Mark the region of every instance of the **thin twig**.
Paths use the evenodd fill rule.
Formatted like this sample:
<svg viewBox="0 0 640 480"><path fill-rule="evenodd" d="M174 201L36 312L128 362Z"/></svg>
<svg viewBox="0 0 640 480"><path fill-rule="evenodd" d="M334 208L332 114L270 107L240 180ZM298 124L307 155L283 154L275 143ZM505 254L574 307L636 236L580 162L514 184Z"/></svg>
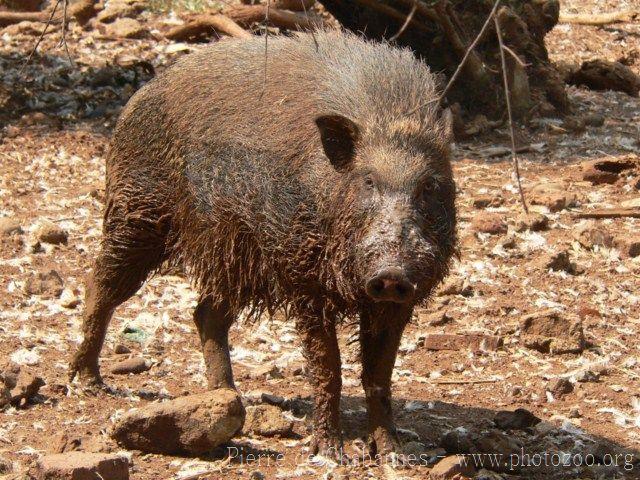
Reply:
<svg viewBox="0 0 640 480"><path fill-rule="evenodd" d="M265 47L264 70L264 78L262 95L264 95L266 91L267 79L268 48L269 30L269 24L270 4L270 0L267 0L266 10L265 15Z"/></svg>
<svg viewBox="0 0 640 480"><path fill-rule="evenodd" d="M69 51L66 36L68 25L68 18L67 13L69 0L63 0L63 11L62 30L62 34L60 44L64 46L70 65L73 66L74 64Z"/></svg>
<svg viewBox="0 0 640 480"><path fill-rule="evenodd" d="M408 15L403 24L397 33L390 38L389 41L392 42L398 39L404 32L408 26L411 22L415 14L418 7L418 1L414 0L412 8Z"/></svg>
<svg viewBox="0 0 640 480"><path fill-rule="evenodd" d="M459 380L446 380L429 382L430 384L441 385L466 384L475 384L494 383L499 381L499 379L486 379L466 380L463 379Z"/></svg>
<svg viewBox="0 0 640 480"><path fill-rule="evenodd" d="M316 37L315 32L312 28L311 32L312 39L313 39L316 50L317 52L319 49L319 44ZM301 5L306 18L309 19L308 11L306 6L304 2L304 0L300 0Z"/></svg>
<svg viewBox="0 0 640 480"><path fill-rule="evenodd" d="M524 68L525 68L532 65L527 63L526 63L510 48L507 45L503 45L502 48L510 54L518 64Z"/></svg>
<svg viewBox="0 0 640 480"><path fill-rule="evenodd" d="M522 187L520 173L518 157L516 152L515 137L512 114L510 95L508 83L505 51L499 22L497 17L494 17L494 21L499 45L502 68L502 72L509 125L511 145L512 160L521 202L524 212L528 214L528 209Z"/></svg>
<svg viewBox="0 0 640 480"><path fill-rule="evenodd" d="M460 63L439 97L435 99L432 99L419 105L405 115L409 116L415 113L421 109L433 103L441 104L443 99L445 98L453 84L460 74L465 64L471 53L475 48L486 31L491 21L494 17L500 3L500 0L496 0L492 9L484 23L480 31L474 40L467 49Z"/></svg>
<svg viewBox="0 0 640 480"><path fill-rule="evenodd" d="M19 74L21 75L26 67L31 61L47 31L53 20L55 14L59 5L62 0L57 0L54 5L48 20L47 21L45 27L39 37L34 47L30 53L28 57L20 69Z"/></svg>

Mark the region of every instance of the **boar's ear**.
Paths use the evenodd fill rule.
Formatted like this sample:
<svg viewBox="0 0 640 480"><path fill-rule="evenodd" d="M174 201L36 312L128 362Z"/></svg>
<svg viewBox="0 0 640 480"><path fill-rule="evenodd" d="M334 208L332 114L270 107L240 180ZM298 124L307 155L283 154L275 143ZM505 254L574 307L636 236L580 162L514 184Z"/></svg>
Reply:
<svg viewBox="0 0 640 480"><path fill-rule="evenodd" d="M453 114L450 108L447 108L442 111L441 116L441 122L443 133L444 133L445 141L449 143L454 141L454 137L453 126L454 123Z"/></svg>
<svg viewBox="0 0 640 480"><path fill-rule="evenodd" d="M340 115L326 115L315 118L315 122L319 130L322 144L325 153L333 166L338 170L346 168L351 162L354 156L356 143L359 137L359 128L354 122Z"/></svg>

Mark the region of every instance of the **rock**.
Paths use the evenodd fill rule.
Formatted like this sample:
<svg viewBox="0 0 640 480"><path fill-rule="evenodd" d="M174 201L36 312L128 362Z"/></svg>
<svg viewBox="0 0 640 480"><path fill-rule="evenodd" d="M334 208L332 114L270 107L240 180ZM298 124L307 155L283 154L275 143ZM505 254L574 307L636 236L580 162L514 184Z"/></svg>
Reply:
<svg viewBox="0 0 640 480"><path fill-rule="evenodd" d="M9 404L17 408L23 406L31 401L38 393L40 388L45 385L45 381L31 369L27 367L21 367L18 365L11 363L0 373L0 408Z"/></svg>
<svg viewBox="0 0 640 480"><path fill-rule="evenodd" d="M430 472L429 478L433 480L437 480L458 479L466 477L472 477L475 473L475 469L472 464L472 462L465 462L466 457L453 456L449 456L436 463Z"/></svg>
<svg viewBox="0 0 640 480"><path fill-rule="evenodd" d="M592 113L584 116L583 118L585 125L593 127L599 127L603 126L605 121L605 117L602 115L598 113Z"/></svg>
<svg viewBox="0 0 640 480"><path fill-rule="evenodd" d="M566 82L573 85L584 86L594 90L612 90L624 92L633 97L637 97L640 90L640 77L636 74L627 66L619 62L613 62L597 59L583 62L580 68L569 76Z"/></svg>
<svg viewBox="0 0 640 480"><path fill-rule="evenodd" d="M545 353L559 354L568 353L578 353L583 351L585 347L585 339L581 320L572 320L562 317L560 313L554 310L550 309L523 316L520 322L520 333L521 339L526 347Z"/></svg>
<svg viewBox="0 0 640 480"><path fill-rule="evenodd" d="M547 386L547 390L552 393L553 397L558 399L569 393L573 392L574 388L573 384L569 380L565 378L555 378L549 382Z"/></svg>
<svg viewBox="0 0 640 480"><path fill-rule="evenodd" d="M40 272L29 277L25 283L24 288L24 292L28 295L37 295L46 298L59 298L63 291L63 281L59 274L54 269L47 272Z"/></svg>
<svg viewBox="0 0 640 480"><path fill-rule="evenodd" d="M536 265L541 267L545 270L562 271L572 275L579 275L585 271L575 263L570 260L570 256L568 250L563 251L544 254L534 261Z"/></svg>
<svg viewBox="0 0 640 480"><path fill-rule="evenodd" d="M408 457L410 456L419 459L421 455L426 452L426 446L424 443L416 441L410 441L402 444L402 454Z"/></svg>
<svg viewBox="0 0 640 480"><path fill-rule="evenodd" d="M13 470L13 466L12 462L4 458L0 457L0 476L6 475L12 472Z"/></svg>
<svg viewBox="0 0 640 480"><path fill-rule="evenodd" d="M246 408L246 418L243 430L245 434L253 434L268 437L278 436L283 437L290 435L293 428L293 422L285 418L282 411L278 407L271 405L259 405Z"/></svg>
<svg viewBox="0 0 640 480"><path fill-rule="evenodd" d="M9 236L13 234L19 234L24 233L18 221L7 217L2 217L0 220L0 236Z"/></svg>
<svg viewBox="0 0 640 480"><path fill-rule="evenodd" d="M549 220L547 216L543 214L539 213L532 212L528 214L523 214L519 216L516 220L515 229L519 232L523 232L528 230L534 232L547 230L549 224Z"/></svg>
<svg viewBox="0 0 640 480"><path fill-rule="evenodd" d="M60 296L60 305L65 308L72 309L77 307L81 302L78 291L74 289L68 288L64 288Z"/></svg>
<svg viewBox="0 0 640 480"><path fill-rule="evenodd" d="M502 338L497 336L487 335L486 334L466 334L462 335L450 334L427 334L424 339L424 348L431 350L460 350L469 349L473 351L496 351L502 346L503 342Z"/></svg>
<svg viewBox="0 0 640 480"><path fill-rule="evenodd" d="M418 317L421 324L425 324L432 327L445 325L453 321L453 317L452 317L446 312L439 312L431 313L427 311L421 311L418 313Z"/></svg>
<svg viewBox="0 0 640 480"><path fill-rule="evenodd" d="M472 436L469 431L462 427L460 427L446 432L443 436L440 442L441 446L449 453L469 453L475 449Z"/></svg>
<svg viewBox="0 0 640 480"><path fill-rule="evenodd" d="M117 344L114 348L114 353L121 355L122 354L127 354L131 353L131 350L126 346L122 344Z"/></svg>
<svg viewBox="0 0 640 480"><path fill-rule="evenodd" d="M508 234L499 240L497 245L498 245L505 250L512 250L516 248L518 244L518 240L516 236L512 234Z"/></svg>
<svg viewBox="0 0 640 480"><path fill-rule="evenodd" d="M52 450L53 453L62 453L74 451L105 452L109 452L113 449L106 438L102 435L96 435L84 436L72 435L65 432L56 437L53 443L55 445Z"/></svg>
<svg viewBox="0 0 640 480"><path fill-rule="evenodd" d="M547 207L550 212L557 212L577 204L577 200L576 195L569 192L564 184L560 183L545 182L536 185L528 192L527 197L531 205L539 205Z"/></svg>
<svg viewBox="0 0 640 480"><path fill-rule="evenodd" d="M572 407L568 413L568 418L573 418L573 419L582 417L582 414L579 408L577 407Z"/></svg>
<svg viewBox="0 0 640 480"><path fill-rule="evenodd" d="M36 480L129 480L128 460L124 457L109 454L78 452L69 452L67 453L48 455L40 458L37 462L35 477Z"/></svg>
<svg viewBox="0 0 640 480"><path fill-rule="evenodd" d="M134 374L138 374L146 371L151 368L151 363L143 358L139 357L134 357L119 362L111 368L111 373L119 375Z"/></svg>
<svg viewBox="0 0 640 480"><path fill-rule="evenodd" d="M204 393L187 396L166 402L151 404L129 411L118 420L110 435L124 448L135 449L150 453L201 455L230 440L242 428L245 416L245 411L238 393L231 389L218 389Z"/></svg>
<svg viewBox="0 0 640 480"><path fill-rule="evenodd" d="M279 367L273 364L266 364L253 369L252 370L249 376L253 379L274 379L283 378L283 374Z"/></svg>
<svg viewBox="0 0 640 480"><path fill-rule="evenodd" d="M119 18L112 23L107 25L106 32L108 36L119 38L139 39L147 36L148 30L137 20L130 18Z"/></svg>
<svg viewBox="0 0 640 480"><path fill-rule="evenodd" d="M524 430L533 427L542 421L527 409L519 408L514 411L501 411L497 412L494 418L494 422L499 429L506 430Z"/></svg>
<svg viewBox="0 0 640 480"><path fill-rule="evenodd" d="M460 277L452 276L445 280L440 289L438 295L442 296L451 295L461 295L465 297L469 297L473 295L473 289L469 283L464 279Z"/></svg>
<svg viewBox="0 0 640 480"><path fill-rule="evenodd" d="M581 133L586 130L586 126L584 118L578 116L568 115L563 120L561 124L561 128L571 132L577 133Z"/></svg>
<svg viewBox="0 0 640 480"><path fill-rule="evenodd" d="M613 157L588 161L581 163L582 179L590 182L594 185L607 184L612 184L617 181L621 172L632 168L638 163L628 157L624 157L617 158Z"/></svg>
<svg viewBox="0 0 640 480"><path fill-rule="evenodd" d="M484 233L494 235L508 232L507 231L507 225L504 216L498 213L486 212L479 212L474 217L471 223L472 230L477 233Z"/></svg>
<svg viewBox="0 0 640 480"><path fill-rule="evenodd" d="M35 236L38 241L55 245L63 244L67 244L68 240L68 233L64 229L47 219L40 221L35 230Z"/></svg>
<svg viewBox="0 0 640 480"><path fill-rule="evenodd" d="M521 446L513 435L508 435L498 430L491 430L489 431L484 431L474 440L475 448L472 453L480 453L488 456L498 454L496 459L501 464L491 464L492 467L499 471L508 471L517 467L510 465L507 459L519 454L521 451Z"/></svg>
<svg viewBox="0 0 640 480"><path fill-rule="evenodd" d="M106 23L114 22L116 19L135 16L139 11L132 5L122 2L118 2L110 1L105 9L99 12L96 17L99 22Z"/></svg>
<svg viewBox="0 0 640 480"><path fill-rule="evenodd" d="M474 480L502 480L505 478L504 477L497 473L486 469L480 469L474 478Z"/></svg>
<svg viewBox="0 0 640 480"><path fill-rule="evenodd" d="M620 252L622 258L632 258L636 257L640 255L640 237L636 233L631 235L618 238L614 241L615 245Z"/></svg>
<svg viewBox="0 0 640 480"><path fill-rule="evenodd" d="M6 34L10 36L23 35L40 35L44 32L45 24L44 22L23 21L16 24L10 25L0 30L0 34L4 35Z"/></svg>
<svg viewBox="0 0 640 480"><path fill-rule="evenodd" d="M591 250L596 246L610 248L614 245L614 237L607 231L606 231L604 226L593 221L590 221L578 226L573 235L574 239L584 248Z"/></svg>
<svg viewBox="0 0 640 480"><path fill-rule="evenodd" d="M479 195L474 198L473 203L474 208L483 209L489 207L495 208L500 206L504 204L504 199L501 195L497 194L497 195L486 194L484 195Z"/></svg>

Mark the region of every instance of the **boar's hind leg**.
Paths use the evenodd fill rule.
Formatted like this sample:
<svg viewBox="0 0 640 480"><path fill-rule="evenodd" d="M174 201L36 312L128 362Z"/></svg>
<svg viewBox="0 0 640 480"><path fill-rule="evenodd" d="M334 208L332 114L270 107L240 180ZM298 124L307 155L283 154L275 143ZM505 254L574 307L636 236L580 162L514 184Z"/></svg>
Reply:
<svg viewBox="0 0 640 480"><path fill-rule="evenodd" d="M229 352L228 335L229 328L235 319L236 315L225 302L215 304L209 296L200 300L194 312L194 318L201 340L208 382L211 389L220 388L230 388L235 389L233 378Z"/></svg>
<svg viewBox="0 0 640 480"><path fill-rule="evenodd" d="M338 459L342 458L342 437L340 425L341 362L334 322L324 322L321 316L310 315L299 318L296 326L303 343L304 353L307 363L315 399L313 425L314 437L312 452Z"/></svg>
<svg viewBox="0 0 640 480"><path fill-rule="evenodd" d="M154 220L155 216L148 214L144 216L144 220L133 216L125 217L118 208L110 207L105 216L102 249L95 261L93 269L86 282L85 305L82 330L84 338L70 365L70 380L78 375L82 383L89 384L101 384L98 360L109 322L115 308L135 294L142 285L151 271L155 269L162 263L164 256L166 230L162 220Z"/></svg>
<svg viewBox="0 0 640 480"><path fill-rule="evenodd" d="M369 442L371 453L384 455L393 451L397 448L398 442L392 413L391 378L402 333L406 324L410 318L411 314L405 312L399 315L388 312L374 310L361 314L360 337L362 365L362 381L365 393L368 412L368 422Z"/></svg>

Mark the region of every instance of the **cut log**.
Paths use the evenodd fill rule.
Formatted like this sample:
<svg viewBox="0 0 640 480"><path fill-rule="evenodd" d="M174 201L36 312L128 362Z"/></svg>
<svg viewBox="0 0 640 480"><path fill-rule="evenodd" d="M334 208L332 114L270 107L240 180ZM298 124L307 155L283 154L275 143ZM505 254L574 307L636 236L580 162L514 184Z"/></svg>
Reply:
<svg viewBox="0 0 640 480"><path fill-rule="evenodd" d="M196 40L204 36L210 36L213 31L237 38L247 38L253 36L249 32L245 30L234 21L225 15L221 14L202 14L191 19L183 25L177 26L173 28L165 34L165 37L170 40L183 42Z"/></svg>

